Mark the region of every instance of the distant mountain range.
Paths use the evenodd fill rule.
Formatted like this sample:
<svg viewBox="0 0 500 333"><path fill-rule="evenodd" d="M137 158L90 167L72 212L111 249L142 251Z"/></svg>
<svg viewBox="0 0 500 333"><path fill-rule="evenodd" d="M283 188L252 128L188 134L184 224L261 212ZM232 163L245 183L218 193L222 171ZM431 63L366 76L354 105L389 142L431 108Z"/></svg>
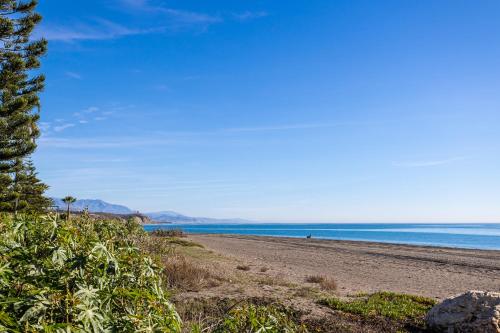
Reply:
<svg viewBox="0 0 500 333"><path fill-rule="evenodd" d="M171 211L161 211L163 212L143 213L145 215L155 222L164 223L175 223L179 224L192 223L242 223L247 221L240 219L220 219L200 217L190 217ZM126 206L108 203L104 201L96 199L80 199L71 205L71 211L82 211L87 208L92 213L102 213L119 214L123 215L137 213ZM56 207L61 210L67 210L67 205L59 198L52 198Z"/></svg>
<svg viewBox="0 0 500 333"><path fill-rule="evenodd" d="M82 211L88 207L89 212L98 213L124 214L131 214L136 212L123 205L110 204L101 200L91 199L80 199L71 205L71 211ZM67 210L67 205L59 198L52 198L54 205L58 207L58 209L63 210Z"/></svg>
<svg viewBox="0 0 500 333"><path fill-rule="evenodd" d="M162 223L176 223L180 224L189 223L204 223L208 224L213 223L240 223L249 222L241 219L220 219L201 217L191 217L187 216L171 211L163 211L165 212L147 213L143 214L148 216L151 220Z"/></svg>

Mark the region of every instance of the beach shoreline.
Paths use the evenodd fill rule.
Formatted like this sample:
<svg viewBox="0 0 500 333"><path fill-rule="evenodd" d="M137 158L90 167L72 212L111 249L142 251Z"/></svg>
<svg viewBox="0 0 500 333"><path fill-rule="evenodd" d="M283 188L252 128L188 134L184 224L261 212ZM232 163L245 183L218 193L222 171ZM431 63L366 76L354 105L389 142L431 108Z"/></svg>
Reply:
<svg viewBox="0 0 500 333"><path fill-rule="evenodd" d="M358 241L334 240L329 239L231 235L227 234L189 234L188 238L223 256L245 263L251 267L267 267L271 275L288 280L293 283L303 283L306 276L319 275L335 278L339 287L338 292L341 296L362 292L374 292L383 290L420 295L441 299L470 290L479 290L500 291L500 250L471 249Z"/></svg>

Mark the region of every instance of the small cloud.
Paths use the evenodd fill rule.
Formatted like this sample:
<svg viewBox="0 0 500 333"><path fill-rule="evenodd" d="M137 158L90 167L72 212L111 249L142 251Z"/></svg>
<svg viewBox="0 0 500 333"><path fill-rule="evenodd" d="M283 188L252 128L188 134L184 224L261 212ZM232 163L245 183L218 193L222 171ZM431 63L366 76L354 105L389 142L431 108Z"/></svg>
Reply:
<svg viewBox="0 0 500 333"><path fill-rule="evenodd" d="M171 17L173 19L179 23L188 24L211 24L220 22L224 21L219 17L213 16L206 14L188 11L174 9L161 7L157 7L156 10Z"/></svg>
<svg viewBox="0 0 500 333"><path fill-rule="evenodd" d="M430 167L444 165L459 161L461 161L467 159L466 157L454 157L452 158L436 160L426 160L416 161L394 162L393 164L394 166L399 167L415 168L424 167Z"/></svg>
<svg viewBox="0 0 500 333"><path fill-rule="evenodd" d="M97 121L102 121L107 119L108 118L104 117L98 116L100 117L95 117L94 120Z"/></svg>
<svg viewBox="0 0 500 333"><path fill-rule="evenodd" d="M82 77L79 73L69 71L65 72L65 74L66 76L74 79L81 80L82 78Z"/></svg>
<svg viewBox="0 0 500 333"><path fill-rule="evenodd" d="M120 0L125 4L134 7L142 7L146 6L147 2L147 0Z"/></svg>
<svg viewBox="0 0 500 333"><path fill-rule="evenodd" d="M64 130L75 126L75 124L69 123L67 124L62 125L58 126L55 126L54 129L55 132L59 132L64 131Z"/></svg>
<svg viewBox="0 0 500 333"><path fill-rule="evenodd" d="M86 120L80 120L79 123L82 124L86 124L89 122Z"/></svg>
<svg viewBox="0 0 500 333"><path fill-rule="evenodd" d="M93 24L81 23L73 23L70 27L61 25L43 25L35 32L35 37L39 38L42 37L48 40L67 42L71 42L89 40L105 40L114 39L127 36L138 35L159 32L164 30L163 28L147 29L130 28L104 19L96 19Z"/></svg>
<svg viewBox="0 0 500 333"><path fill-rule="evenodd" d="M61 123L59 122L64 122L65 120L61 118L58 118L54 120L56 122Z"/></svg>
<svg viewBox="0 0 500 333"><path fill-rule="evenodd" d="M170 23L177 26L180 25L208 25L224 21L220 17L198 12L176 9L160 5L154 4L147 0L118 0L121 4L127 6L135 12L140 11L147 13L164 15L170 19Z"/></svg>
<svg viewBox="0 0 500 333"><path fill-rule="evenodd" d="M100 110L98 107L92 106L90 107L89 107L82 112L86 113L94 113Z"/></svg>
<svg viewBox="0 0 500 333"><path fill-rule="evenodd" d="M179 143L177 140L173 139L141 137L121 137L99 138L71 138L73 139L57 137L41 137L39 140L40 145L46 147L77 149L92 149L123 148L149 146L168 146L175 145Z"/></svg>
<svg viewBox="0 0 500 333"><path fill-rule="evenodd" d="M232 14L233 18L239 21L247 21L260 18L265 17L269 15L267 12L263 11L254 12L250 11L246 11L242 13L234 13Z"/></svg>

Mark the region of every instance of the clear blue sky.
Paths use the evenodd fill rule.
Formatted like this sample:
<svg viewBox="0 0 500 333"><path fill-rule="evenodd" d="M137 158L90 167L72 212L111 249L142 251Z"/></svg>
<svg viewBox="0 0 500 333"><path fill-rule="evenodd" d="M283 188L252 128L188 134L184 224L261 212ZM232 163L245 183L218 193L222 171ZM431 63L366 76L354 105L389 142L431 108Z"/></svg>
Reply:
<svg viewBox="0 0 500 333"><path fill-rule="evenodd" d="M44 0L39 7L45 18L38 34L50 39L48 56L42 61L48 84L42 98L42 135L35 158L41 178L51 186L50 196L74 195L79 198L98 198L143 211L175 210L189 215L288 221L500 221L500 1L416 1L332 1L328 0L260 1L213 0L209 1L104 0L68 1Z"/></svg>

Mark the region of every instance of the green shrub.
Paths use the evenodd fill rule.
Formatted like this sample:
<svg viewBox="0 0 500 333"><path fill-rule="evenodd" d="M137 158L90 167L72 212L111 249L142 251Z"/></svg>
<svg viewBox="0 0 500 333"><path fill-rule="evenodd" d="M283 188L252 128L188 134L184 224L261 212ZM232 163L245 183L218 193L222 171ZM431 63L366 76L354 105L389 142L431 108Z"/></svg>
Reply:
<svg viewBox="0 0 500 333"><path fill-rule="evenodd" d="M198 243L174 237L170 237L172 238L166 238L169 244L180 245L178 246L189 247L195 247L204 248L204 246Z"/></svg>
<svg viewBox="0 0 500 333"><path fill-rule="evenodd" d="M103 221L92 221L87 218L76 218L72 221L61 221L55 216L13 218L0 215L0 332L181 332L180 319L163 288L158 266L137 248L145 234L140 225L133 222Z"/></svg>
<svg viewBox="0 0 500 333"><path fill-rule="evenodd" d="M186 237L186 236L182 230L183 229L158 229L151 232L150 233L151 235L157 237Z"/></svg>
<svg viewBox="0 0 500 333"><path fill-rule="evenodd" d="M400 321L418 321L425 316L425 315L436 302L431 299L423 297L389 292L380 292L364 297L359 297L352 301L345 301L335 297L331 297L320 302L335 310L361 315L367 317L380 316Z"/></svg>
<svg viewBox="0 0 500 333"><path fill-rule="evenodd" d="M279 309L273 306L257 306L249 304L234 309L230 311L222 322L214 331L214 333L242 333L240 332L257 333L263 332L270 333L303 333L307 332L305 327L297 325L291 318L291 314L287 313L287 311Z"/></svg>

